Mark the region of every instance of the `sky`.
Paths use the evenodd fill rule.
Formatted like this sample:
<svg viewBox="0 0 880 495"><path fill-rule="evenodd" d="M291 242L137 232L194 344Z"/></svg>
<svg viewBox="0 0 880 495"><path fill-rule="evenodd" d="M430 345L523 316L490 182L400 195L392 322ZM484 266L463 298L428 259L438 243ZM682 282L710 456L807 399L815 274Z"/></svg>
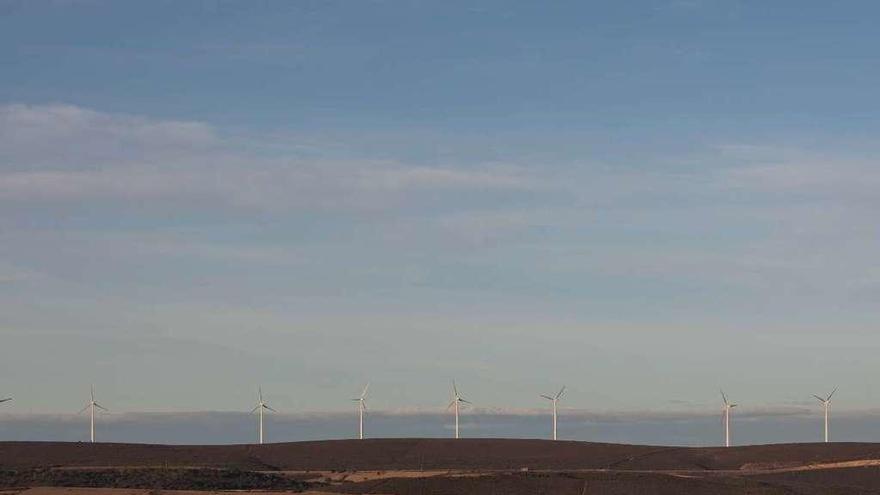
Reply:
<svg viewBox="0 0 880 495"><path fill-rule="evenodd" d="M0 406L0 421L48 421L80 410L93 383L103 404L119 414L249 411L261 385L275 408L289 414L342 414L368 381L372 410L431 417L445 411L453 378L482 413L528 415L546 405L538 396L568 386L563 407L585 414L717 416L722 387L746 414L820 413L814 398L840 385L834 411L871 416L880 406L877 324L880 299L880 169L877 164L880 72L876 2L658 0L641 2L201 1L0 0L0 395L16 399ZM692 443L691 436L626 437L653 443ZM855 422L853 438L876 431Z"/></svg>

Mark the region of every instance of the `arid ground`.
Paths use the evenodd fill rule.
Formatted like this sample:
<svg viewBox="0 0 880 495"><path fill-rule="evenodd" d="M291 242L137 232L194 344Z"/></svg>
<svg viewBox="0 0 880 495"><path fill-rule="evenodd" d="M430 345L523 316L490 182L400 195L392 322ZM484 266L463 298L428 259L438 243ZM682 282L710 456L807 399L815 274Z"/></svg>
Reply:
<svg viewBox="0 0 880 495"><path fill-rule="evenodd" d="M16 442L0 443L0 495L150 495L172 491L181 494L227 491L371 494L723 494L880 494L880 444L854 443L772 445L724 448L682 448L535 440L467 439L377 439L287 443L262 445L204 446Z"/></svg>

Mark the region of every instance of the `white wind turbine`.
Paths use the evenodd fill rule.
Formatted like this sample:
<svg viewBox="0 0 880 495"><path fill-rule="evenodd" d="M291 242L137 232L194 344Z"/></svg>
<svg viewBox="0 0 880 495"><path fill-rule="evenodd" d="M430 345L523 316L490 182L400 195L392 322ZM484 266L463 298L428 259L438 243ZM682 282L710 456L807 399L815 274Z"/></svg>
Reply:
<svg viewBox="0 0 880 495"><path fill-rule="evenodd" d="M542 395L540 396L552 402L553 412L552 424L553 426L553 440L557 440L557 406L558 402L563 394L565 390L565 386L563 386L556 395L552 397L547 395Z"/></svg>
<svg viewBox="0 0 880 495"><path fill-rule="evenodd" d="M825 398L814 395L813 396L823 404L824 414L824 440L827 444L829 441L829 417L831 405L831 399L834 394L837 390L836 388Z"/></svg>
<svg viewBox="0 0 880 495"><path fill-rule="evenodd" d="M730 415L731 409L737 407L737 404L730 404L722 389L721 393L723 401L722 418L724 422L725 428L725 446L728 447L730 446Z"/></svg>
<svg viewBox="0 0 880 495"><path fill-rule="evenodd" d="M258 391L259 397L259 401L257 405L252 409L251 414L259 410L259 444L263 444L263 413L264 409L272 411L277 413L278 412L265 403L263 399L261 387L260 386Z"/></svg>
<svg viewBox="0 0 880 495"><path fill-rule="evenodd" d="M91 443L95 443L95 408L100 409L105 411L109 411L107 409L99 404L95 401L94 386L92 385L90 392L90 402L76 414L80 414L86 410L90 410L90 439Z"/></svg>
<svg viewBox="0 0 880 495"><path fill-rule="evenodd" d="M365 399L370 385L371 384L367 383L361 394L359 398L352 399L352 401L358 402L359 420L359 439L364 439L364 415L366 408Z"/></svg>
<svg viewBox="0 0 880 495"><path fill-rule="evenodd" d="M456 439L460 438L459 429L459 408L461 403L471 404L472 403L462 398L460 394L457 389L454 379L452 384L453 388L453 399L450 403L447 409L454 407L455 421L455 437Z"/></svg>

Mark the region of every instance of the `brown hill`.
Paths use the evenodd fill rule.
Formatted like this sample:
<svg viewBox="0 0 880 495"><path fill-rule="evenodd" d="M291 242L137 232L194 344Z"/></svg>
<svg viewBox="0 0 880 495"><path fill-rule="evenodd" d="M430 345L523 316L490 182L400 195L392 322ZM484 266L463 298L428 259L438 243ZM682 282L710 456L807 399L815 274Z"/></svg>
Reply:
<svg viewBox="0 0 880 495"><path fill-rule="evenodd" d="M16 469L58 466L69 467L186 466L235 468L253 470L399 470L457 469L488 470L569 470L604 469L628 471L637 470L758 470L871 459L880 459L880 444L859 443L803 444L768 445L725 448L695 448L643 446L561 441L505 439L373 439L300 442L259 445L189 446L102 443L0 442L0 468Z"/></svg>

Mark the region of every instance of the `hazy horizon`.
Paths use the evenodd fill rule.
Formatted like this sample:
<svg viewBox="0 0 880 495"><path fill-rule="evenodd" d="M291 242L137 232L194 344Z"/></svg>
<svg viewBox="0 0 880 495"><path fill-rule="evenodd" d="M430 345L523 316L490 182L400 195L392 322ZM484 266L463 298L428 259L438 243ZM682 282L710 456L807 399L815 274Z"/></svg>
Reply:
<svg viewBox="0 0 880 495"><path fill-rule="evenodd" d="M663 415L643 412L615 413L594 413L560 410L559 439L611 443L694 446L723 446L722 427L718 414L680 412ZM242 411L176 413L162 412L142 413L134 412L99 414L96 420L97 440L101 442L179 444L227 444L256 443L257 417ZM776 411L734 414L732 422L732 445L821 442L822 438L822 415L805 408L790 408ZM355 439L357 434L356 414L352 413L271 413L263 417L267 443L318 440ZM88 415L64 414L12 415L3 413L0 417L0 441L88 441ZM468 411L461 415L462 438L525 438L550 439L550 417L547 412L530 411L526 413ZM368 413L365 422L366 438L453 438L453 424L449 413L427 412L390 413L378 411ZM835 414L831 422L832 442L880 442L880 410Z"/></svg>

